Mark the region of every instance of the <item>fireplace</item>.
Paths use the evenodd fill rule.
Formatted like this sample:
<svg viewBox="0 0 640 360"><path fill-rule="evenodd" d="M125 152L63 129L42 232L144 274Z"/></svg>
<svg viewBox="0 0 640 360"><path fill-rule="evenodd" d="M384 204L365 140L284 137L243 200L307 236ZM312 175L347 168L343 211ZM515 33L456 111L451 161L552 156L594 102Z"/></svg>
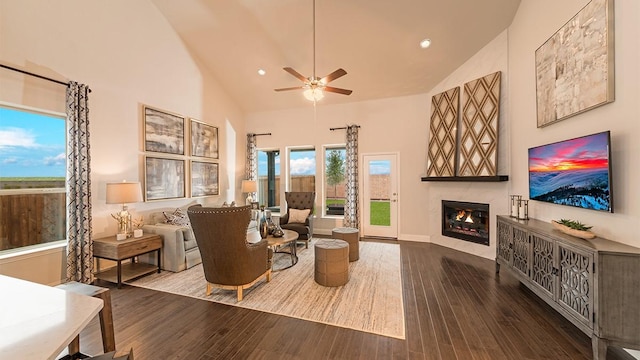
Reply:
<svg viewBox="0 0 640 360"><path fill-rule="evenodd" d="M489 204L450 201L442 200L442 235L489 246Z"/></svg>

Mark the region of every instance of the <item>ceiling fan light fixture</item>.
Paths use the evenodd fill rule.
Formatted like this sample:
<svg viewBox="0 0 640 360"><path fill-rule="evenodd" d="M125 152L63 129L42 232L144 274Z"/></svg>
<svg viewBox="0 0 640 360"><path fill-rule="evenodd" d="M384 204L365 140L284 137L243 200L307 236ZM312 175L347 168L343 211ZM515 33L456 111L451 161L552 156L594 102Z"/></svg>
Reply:
<svg viewBox="0 0 640 360"><path fill-rule="evenodd" d="M303 94L306 99L310 101L318 101L324 98L324 94L322 90L318 88L310 88L303 91Z"/></svg>
<svg viewBox="0 0 640 360"><path fill-rule="evenodd" d="M424 40L420 41L420 47L424 49L429 48L431 44L431 40L429 39L422 39Z"/></svg>

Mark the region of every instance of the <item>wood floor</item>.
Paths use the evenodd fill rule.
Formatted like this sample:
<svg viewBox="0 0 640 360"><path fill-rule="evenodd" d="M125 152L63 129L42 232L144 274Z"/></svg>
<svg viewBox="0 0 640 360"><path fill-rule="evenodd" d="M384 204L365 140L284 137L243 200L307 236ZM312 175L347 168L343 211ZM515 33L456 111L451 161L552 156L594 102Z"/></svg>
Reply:
<svg viewBox="0 0 640 360"><path fill-rule="evenodd" d="M591 343L589 338L543 303L504 270L499 275L495 274L494 262L435 245L400 241L406 329L406 341L230 306L125 285L120 290L105 282L99 285L111 287L116 340L119 355L133 348L136 360L155 359L465 359L591 359ZM96 317L81 334L81 351L90 354L102 354L99 325ZM607 359L625 359L620 351L609 350Z"/></svg>

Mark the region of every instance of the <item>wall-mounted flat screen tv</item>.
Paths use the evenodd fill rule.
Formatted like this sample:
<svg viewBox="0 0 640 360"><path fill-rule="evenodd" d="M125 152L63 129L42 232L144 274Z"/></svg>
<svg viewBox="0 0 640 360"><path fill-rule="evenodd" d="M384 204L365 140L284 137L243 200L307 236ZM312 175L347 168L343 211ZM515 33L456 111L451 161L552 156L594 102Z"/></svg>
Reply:
<svg viewBox="0 0 640 360"><path fill-rule="evenodd" d="M611 188L611 182L610 131L599 133L532 148L528 149L529 171L529 199L540 201L589 209L613 212L613 200Z"/></svg>

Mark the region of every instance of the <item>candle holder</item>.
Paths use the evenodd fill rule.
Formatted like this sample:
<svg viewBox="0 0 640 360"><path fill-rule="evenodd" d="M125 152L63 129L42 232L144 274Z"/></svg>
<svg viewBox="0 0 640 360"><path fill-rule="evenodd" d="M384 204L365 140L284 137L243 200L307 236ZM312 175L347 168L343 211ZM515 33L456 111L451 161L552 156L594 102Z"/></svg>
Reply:
<svg viewBox="0 0 640 360"><path fill-rule="evenodd" d="M509 216L513 218L518 218L519 208L519 202L521 201L522 197L521 195L510 195L510 203L509 210L510 212Z"/></svg>
<svg viewBox="0 0 640 360"><path fill-rule="evenodd" d="M518 202L518 214L517 218L520 220L527 220L529 219L528 208L528 201L530 200L526 200L520 199Z"/></svg>

